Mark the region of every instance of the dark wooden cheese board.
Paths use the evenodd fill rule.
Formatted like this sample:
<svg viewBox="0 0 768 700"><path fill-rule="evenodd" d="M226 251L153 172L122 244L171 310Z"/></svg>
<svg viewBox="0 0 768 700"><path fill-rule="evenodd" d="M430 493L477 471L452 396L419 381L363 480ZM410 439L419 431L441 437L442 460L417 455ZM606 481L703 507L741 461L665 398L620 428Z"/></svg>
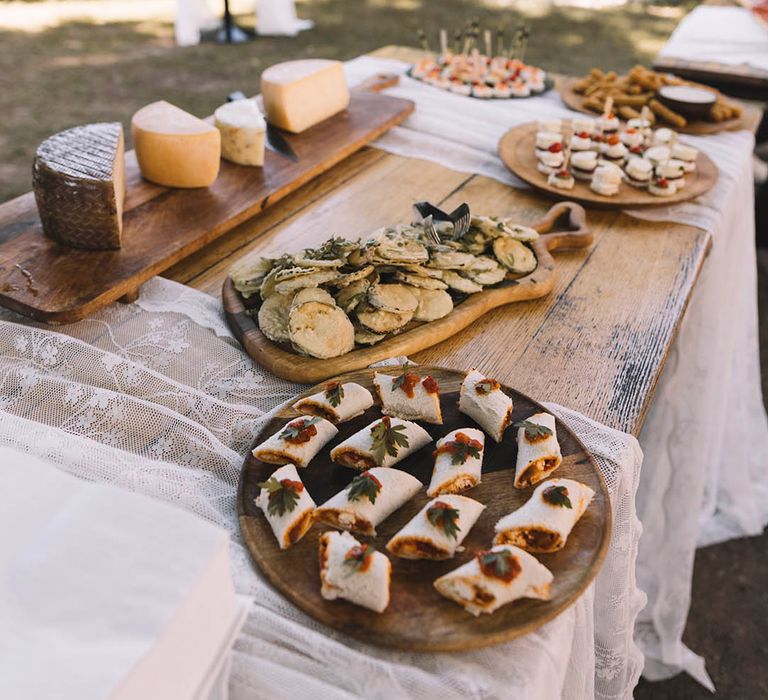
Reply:
<svg viewBox="0 0 768 700"><path fill-rule="evenodd" d="M411 101L371 92L392 83L387 80L367 82L364 90L353 90L349 109L301 133L284 135L300 159L296 162L267 150L263 168L239 166L222 160L219 177L211 187L199 189L168 189L142 180L133 152L126 154L127 186L122 249L102 251L78 250L55 242L44 235L32 192L0 205L0 304L40 321L55 324L74 322L88 316L114 301L136 299L140 285L218 238L356 152L405 119L415 108Z"/></svg>

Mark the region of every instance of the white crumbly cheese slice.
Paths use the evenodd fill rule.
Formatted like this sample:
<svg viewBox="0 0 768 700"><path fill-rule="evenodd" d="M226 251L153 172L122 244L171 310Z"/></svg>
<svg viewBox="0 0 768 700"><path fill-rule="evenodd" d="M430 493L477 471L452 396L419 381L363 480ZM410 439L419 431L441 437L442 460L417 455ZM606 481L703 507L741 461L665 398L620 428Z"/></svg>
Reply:
<svg viewBox="0 0 768 700"><path fill-rule="evenodd" d="M555 418L550 414L542 412L532 415L527 421L550 429L552 435L531 441L526 434L525 428L518 428L517 437L518 450L514 485L519 488L524 488L535 484L545 478L561 465L562 460L561 449L557 439Z"/></svg>
<svg viewBox="0 0 768 700"><path fill-rule="evenodd" d="M371 554L364 570L353 570L345 562L348 552L361 545L353 536L345 532L324 532L319 539L320 572L321 584L321 595L325 600L343 599L379 613L383 612L389 604L390 594L391 563L387 557L379 551Z"/></svg>
<svg viewBox="0 0 768 700"><path fill-rule="evenodd" d="M306 442L298 443L292 443L280 437L284 430L290 426L298 425L300 421L312 420L311 418L302 416L291 420L281 429L253 450L252 455L262 461L274 464L283 464L292 463L299 467L306 467L318 452L331 440L338 434L338 429L327 420L320 418L313 424L318 432Z"/></svg>
<svg viewBox="0 0 768 700"><path fill-rule="evenodd" d="M371 469L364 473L374 477L381 485L373 503L365 494L351 501L349 495L352 483L315 510L315 519L343 530L349 530L372 536L376 534L376 526L413 497L421 488L420 481L406 472L385 467ZM368 478L363 475L357 478Z"/></svg>
<svg viewBox="0 0 768 700"><path fill-rule="evenodd" d="M266 114L270 123L289 132L299 133L347 108L350 100L350 93L346 81L342 63L334 60L320 59L304 59L276 64L266 69L261 75L261 89Z"/></svg>
<svg viewBox="0 0 768 700"><path fill-rule="evenodd" d="M495 526L496 536L494 542L498 544L512 544L529 551L540 553L554 552L564 547L571 531L588 507L594 495L594 491L584 484L570 479L551 479L539 484L528 501L518 509L500 519ZM549 488L563 487L572 507L554 504L543 495Z"/></svg>
<svg viewBox="0 0 768 700"><path fill-rule="evenodd" d="M408 441L408 447L398 446L396 456L386 453L380 465L376 463L373 452L373 443L372 430L380 423L382 419L375 421L351 436L342 442L331 450L331 460L344 466L363 470L375 467L391 467L433 440L427 431L415 423L397 418L390 418L392 427L403 426L405 435Z"/></svg>
<svg viewBox="0 0 768 700"><path fill-rule="evenodd" d="M374 402L371 393L364 387L356 383L349 382L341 385L343 396L338 405L334 406L326 396L326 392L322 391L304 398L295 403L293 408L302 413L321 416L336 423L344 422L363 414Z"/></svg>
<svg viewBox="0 0 768 700"><path fill-rule="evenodd" d="M486 379L483 374L473 368L466 376L462 384L460 392L459 410L474 420L498 443L502 441L504 432L510 423L513 406L512 400L499 388L484 394L478 393L476 387L478 383Z"/></svg>
<svg viewBox="0 0 768 700"><path fill-rule="evenodd" d="M221 134L221 154L224 159L241 165L252 166L262 166L264 161L266 122L255 99L242 99L227 103L216 109L214 113L214 124Z"/></svg>
<svg viewBox="0 0 768 700"><path fill-rule="evenodd" d="M510 581L487 575L482 571L477 557L473 557L470 561L436 580L433 584L439 593L460 605L468 612L476 616L482 613L490 614L502 606L522 598L531 598L545 600L550 599L550 586L553 579L552 573L534 557L523 550L510 545L497 545L489 551L496 552L506 549L516 558L521 571Z"/></svg>
<svg viewBox="0 0 768 700"><path fill-rule="evenodd" d="M212 125L165 101L159 101L143 107L133 115L131 125L134 148L143 178L160 185L176 188L190 188L207 187L215 182L220 166L221 144L220 132Z"/></svg>
<svg viewBox="0 0 768 700"><path fill-rule="evenodd" d="M381 373L374 373L374 382L382 403L382 414L409 420L420 420L435 424L442 424L442 419L439 392L429 392L423 384L426 377L422 378L413 387L413 397L408 396L400 387L394 388L393 384L397 377Z"/></svg>
<svg viewBox="0 0 768 700"><path fill-rule="evenodd" d="M481 430L474 428L458 428L436 442L436 456L430 483L426 493L431 497L441 494L460 493L475 486L481 482L485 435ZM440 452L440 447L446 443L455 441L458 433L462 433L471 440L475 440L481 444L479 457L469 456L463 464L453 464L453 454L446 452Z"/></svg>
<svg viewBox="0 0 768 700"><path fill-rule="evenodd" d="M269 514L269 493L268 489L262 489L255 501L256 505L262 510L279 543L281 549L286 549L299 541L312 525L313 521L312 515L315 509L316 505L305 487L298 494L298 498L293 509L285 512L281 515L277 513ZM286 464L275 471L271 476L279 481L287 480L302 483L294 464Z"/></svg>
<svg viewBox="0 0 768 700"><path fill-rule="evenodd" d="M452 558L459 547L485 508L483 504L464 496L448 494L431 500L397 533L391 538L387 545L387 550L396 556L408 559L429 559L438 560ZM436 504L445 504L457 510L459 514L456 523L458 530L455 537L448 535L441 525L433 525L429 517L429 510Z"/></svg>

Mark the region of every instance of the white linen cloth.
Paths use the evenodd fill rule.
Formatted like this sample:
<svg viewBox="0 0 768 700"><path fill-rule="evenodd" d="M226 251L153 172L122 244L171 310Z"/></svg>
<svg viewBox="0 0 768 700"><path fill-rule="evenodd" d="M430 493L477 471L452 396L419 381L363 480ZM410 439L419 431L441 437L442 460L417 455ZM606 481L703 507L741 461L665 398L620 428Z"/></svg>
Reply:
<svg viewBox="0 0 768 700"><path fill-rule="evenodd" d="M0 697L72 700L136 697L133 690L144 698L197 698L214 680L205 678L221 666L228 650L221 647L233 633L239 613L227 565L228 539L227 532L181 509L115 487L76 479L30 455L0 445L0 522L3 534L0 540L0 689ZM153 670L161 659L177 661L175 668L156 679ZM216 598L196 596L194 613L190 614L190 595L204 589L216 591ZM188 636L191 623L208 633L195 639Z"/></svg>
<svg viewBox="0 0 768 700"><path fill-rule="evenodd" d="M701 5L692 10L678 25L658 55L656 60L670 58L704 62L715 62L727 65L747 65L760 70L768 71L768 29L756 19L751 10L743 7L736 7Z"/></svg>
<svg viewBox="0 0 768 700"><path fill-rule="evenodd" d="M635 561L640 530L633 505L642 456L636 440L559 406L548 407L573 428L596 457L611 492L613 529L609 553L597 580L571 608L539 630L513 642L467 653L419 654L391 651L354 641L309 619L270 587L252 564L240 538L235 511L236 486L243 458L269 412L303 388L276 378L252 363L226 331L217 300L177 284L157 278L146 284L136 304L112 306L85 321L51 330L7 311L0 311L0 446L12 446L57 464L64 471L175 503L231 531L235 590L256 600L234 652L231 698L301 699L404 698L573 698L630 698L642 666L642 656L631 638L635 619L645 600L635 585Z"/></svg>
<svg viewBox="0 0 768 700"><path fill-rule="evenodd" d="M626 212L639 218L682 223L702 228L712 235L713 248L705 266L648 415L640 440L645 453L644 474L639 487L638 512L645 527L639 558L639 583L650 599L638 625L638 639L646 658L645 677L658 680L684 670L708 687L713 687L701 659L684 646L681 640L688 614L695 548L734 537L759 534L768 521L768 423L762 401L758 355L756 273L752 171L753 135L744 130L703 137L685 135L682 139L709 155L720 169L720 179L708 194L683 204ZM386 93L413 100L417 109L406 121L375 142L374 146L398 155L427 159L461 172L481 174L518 188L528 187L508 171L497 155L497 143L505 132L516 125L544 118L573 118L554 90L540 97L518 100L481 100L454 95L404 76L407 63L365 56L346 63L347 79L353 84L382 71L401 74L401 83Z"/></svg>

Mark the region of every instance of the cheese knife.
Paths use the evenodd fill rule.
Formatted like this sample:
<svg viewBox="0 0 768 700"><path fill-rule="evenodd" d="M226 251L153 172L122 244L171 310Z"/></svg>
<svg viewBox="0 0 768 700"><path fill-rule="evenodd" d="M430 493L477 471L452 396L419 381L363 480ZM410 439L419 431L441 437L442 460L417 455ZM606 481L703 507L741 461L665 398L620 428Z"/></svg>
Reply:
<svg viewBox="0 0 768 700"><path fill-rule="evenodd" d="M265 144L268 149L295 162L300 159L283 135L279 129L268 121L266 123ZM241 91L237 91L230 93L227 97L227 101L230 102L242 99L247 99L246 95Z"/></svg>

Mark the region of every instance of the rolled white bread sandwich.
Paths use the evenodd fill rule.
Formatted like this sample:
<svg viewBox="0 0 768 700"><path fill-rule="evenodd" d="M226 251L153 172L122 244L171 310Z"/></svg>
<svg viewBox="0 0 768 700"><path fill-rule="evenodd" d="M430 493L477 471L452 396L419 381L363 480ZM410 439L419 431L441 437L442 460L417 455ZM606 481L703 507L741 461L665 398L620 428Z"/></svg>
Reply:
<svg viewBox="0 0 768 700"><path fill-rule="evenodd" d="M382 413L389 416L412 420L420 420L435 424L442 424L442 419L438 384L430 375L422 378L410 369L397 376L393 376L376 372L374 376L374 383L377 389L382 405Z"/></svg>
<svg viewBox="0 0 768 700"><path fill-rule="evenodd" d="M375 467L390 467L427 444L432 440L429 434L420 426L413 422L384 416L354 434L332 449L330 454L332 461L343 466L363 470Z"/></svg>
<svg viewBox="0 0 768 700"><path fill-rule="evenodd" d="M434 586L440 594L462 606L466 611L476 616L482 613L490 614L502 606L522 598L531 598L548 600L550 596L550 586L553 579L552 573L534 557L521 549L510 545L498 545L488 550L479 552L468 562L436 580Z"/></svg>
<svg viewBox="0 0 768 700"><path fill-rule="evenodd" d="M441 560L452 558L457 549L476 522L486 506L470 498L458 495L445 495L430 501L397 533L391 538L387 545L387 550L394 555L406 559L418 559Z"/></svg>
<svg viewBox="0 0 768 700"><path fill-rule="evenodd" d="M275 464L283 464L292 463L299 467L306 467L314 456L332 439L337 435L338 429L330 422L317 416L296 418L290 421L279 431L255 448L252 453L254 457L264 462Z"/></svg>
<svg viewBox="0 0 768 700"><path fill-rule="evenodd" d="M518 451L514 484L517 488L525 488L541 481L559 467L562 461L561 449L557 439L555 419L551 414L540 412L515 425L518 427L517 438Z"/></svg>
<svg viewBox="0 0 768 700"><path fill-rule="evenodd" d="M371 536L375 535L377 526L416 494L421 488L420 481L406 472L395 469L377 467L364 472L356 476L347 487L316 509L315 520L337 528Z"/></svg>
<svg viewBox="0 0 768 700"><path fill-rule="evenodd" d="M460 493L477 485L481 480L481 476L484 448L484 433L480 430L473 428L458 428L437 441L434 453L435 460L431 480L426 493L431 497L443 494Z"/></svg>
<svg viewBox="0 0 768 700"><path fill-rule="evenodd" d="M539 484L528 501L517 510L501 518L495 526L496 535L494 544L511 544L531 552L542 553L551 553L563 548L571 531L588 507L594 495L594 491L589 487L579 482L568 479L551 479Z"/></svg>
<svg viewBox="0 0 768 700"><path fill-rule="evenodd" d="M294 464L286 464L275 471L268 480L259 484L261 490L254 503L262 510L281 548L285 550L300 540L313 525L313 515L316 505L301 481Z"/></svg>
<svg viewBox="0 0 768 700"><path fill-rule="evenodd" d="M319 554L321 589L321 595L325 600L343 599L379 613L383 612L389 604L390 594L391 565L389 559L370 545L359 543L350 533L329 531L322 534L319 539Z"/></svg>
<svg viewBox="0 0 768 700"><path fill-rule="evenodd" d="M326 384L322 391L304 398L294 404L293 408L304 414L320 416L334 423L341 423L363 414L374 402L371 393L361 385L352 382L342 383L334 381Z"/></svg>
<svg viewBox="0 0 768 700"><path fill-rule="evenodd" d="M465 377L460 390L459 410L477 422L497 443L502 441L506 428L510 425L513 407L513 402L502 390L500 384L495 380L486 377L476 369L472 369Z"/></svg>

